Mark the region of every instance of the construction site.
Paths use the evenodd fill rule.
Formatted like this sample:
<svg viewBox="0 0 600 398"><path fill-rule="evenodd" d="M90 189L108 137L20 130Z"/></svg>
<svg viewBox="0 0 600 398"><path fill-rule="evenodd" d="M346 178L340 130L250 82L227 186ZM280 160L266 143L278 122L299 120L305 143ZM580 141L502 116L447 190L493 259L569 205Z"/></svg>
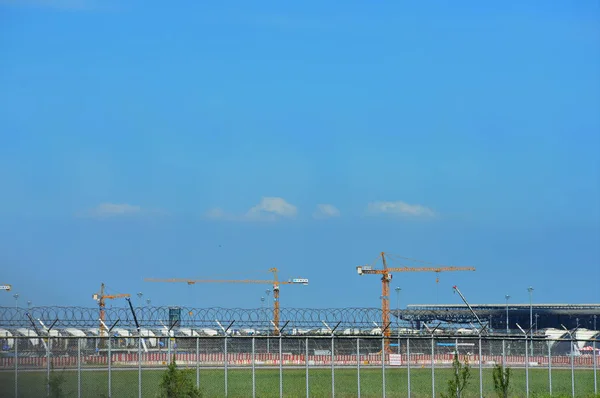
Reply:
<svg viewBox="0 0 600 398"><path fill-rule="evenodd" d="M427 266L423 267L388 267L389 255L382 252L374 263L355 267L358 276L375 275L381 279L381 308L342 308L320 309L280 307L280 287L290 285L301 286L310 283L306 278L280 280L278 268L271 268L272 278L267 280L243 279L190 279L176 278L168 279L146 278L147 283L177 283L191 285L206 283L241 284L265 284L272 288L272 306L251 309L235 308L190 308L181 306L155 307L148 305L133 306L130 294L106 294L104 282L92 297L98 308L88 307L0 307L0 337L4 342L4 350L13 348L5 342L12 336L28 337L63 336L98 338L110 336L128 341L136 336L148 338L148 349L157 349L167 345L168 337L241 336L380 336L385 339L385 351L393 351L392 339L404 336L432 335L461 336L520 336L525 335L538 338L576 338L591 342L598 338L597 319L600 314L600 304L525 304L509 303L508 295L505 304L469 304L458 288L453 288L465 302L460 305L429 305L409 304L403 309L390 307L390 283L394 273L429 272L439 274L445 272L472 272L477 270L473 267ZM124 301L125 306L106 307L107 300ZM11 285L3 285L3 290L10 291ZM402 260L416 260L393 256Z"/></svg>
<svg viewBox="0 0 600 398"><path fill-rule="evenodd" d="M83 396L85 389L104 391L111 397L114 369L129 371L114 373L130 380L118 390L135 389L138 397L151 396L156 386L146 375L166 367L173 359L179 365L196 371L196 385L208 396L229 396L236 389L247 396L250 384L229 375L228 371L250 372L252 396L297 396L300 386L284 387L284 367L287 381L296 384L301 376L307 398L311 389L329 389L322 385L324 372L331 372L331 394L338 390L350 395L404 396L406 387L408 394L443 388L436 376L445 375L455 359L477 365L480 396L492 390L489 373L496 364L516 367L517 387L529 394L531 382L541 386L539 374L528 370L548 369L548 390L566 391L569 382L559 370L571 368L571 394L591 392L592 382L575 381L593 374L593 392L597 391L596 371L600 348L596 321L600 311L600 304L510 304L508 295L504 304L471 304L457 285L452 290L464 303L459 305L428 305L410 304L403 308L390 306L390 283L394 273L429 272L439 274L445 272L474 272L474 267L429 266L417 267L389 267L387 254L382 252L375 263L354 267L358 278L375 274L380 280L381 308L289 308L280 306L281 287L309 285L308 278L280 279L278 268L269 268L272 279L168 279L146 278L145 282L193 285L206 283L267 285L266 294L272 293L272 303L260 308L194 308L183 306L151 306L149 302L133 304L130 293L108 293L104 282L91 297L96 307L58 307L54 306L0 307L0 380L0 393L5 396L25 390L25 396L49 395L51 374L55 368L71 371L77 378L71 378L71 396ZM275 381L271 387L257 383L255 376L279 367L279 395ZM356 392L346 383L336 383L335 374L350 370L358 382ZM431 383L411 382L411 369L418 374L429 370ZM46 377L34 383L20 383L23 370L36 377ZM99 380L82 382L83 369ZM3 290L11 293L12 285L2 285ZM107 370L109 379L97 378ZM381 372L381 378L373 377L373 370ZM108 301L126 305L107 306ZM224 371L224 384L217 372ZM132 379L137 368L137 386Z"/></svg>

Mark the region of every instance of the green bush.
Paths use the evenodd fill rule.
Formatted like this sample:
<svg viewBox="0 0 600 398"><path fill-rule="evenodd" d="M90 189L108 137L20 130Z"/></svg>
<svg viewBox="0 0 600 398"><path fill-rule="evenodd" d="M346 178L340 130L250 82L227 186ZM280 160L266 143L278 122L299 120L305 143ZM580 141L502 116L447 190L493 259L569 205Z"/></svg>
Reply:
<svg viewBox="0 0 600 398"><path fill-rule="evenodd" d="M499 398L507 398L509 397L511 369L509 367L503 368L503 366L499 364L494 366L493 373L494 390Z"/></svg>
<svg viewBox="0 0 600 398"><path fill-rule="evenodd" d="M469 382L471 375L470 371L470 367L467 360L464 365L458 360L458 355L455 353L452 365L454 371L453 374L453 378L448 381L447 394L441 393L442 398L461 398L463 390L465 389Z"/></svg>
<svg viewBox="0 0 600 398"><path fill-rule="evenodd" d="M51 364L51 370L50 375L48 381L50 395L48 395L52 398L60 398L64 396L63 385L65 381L64 370L59 374L55 372L53 364Z"/></svg>
<svg viewBox="0 0 600 398"><path fill-rule="evenodd" d="M174 355L173 358L167 369L163 375L159 388L160 388L159 397L164 398L198 398L202 396L199 390L194 384L191 370L184 370L177 368Z"/></svg>

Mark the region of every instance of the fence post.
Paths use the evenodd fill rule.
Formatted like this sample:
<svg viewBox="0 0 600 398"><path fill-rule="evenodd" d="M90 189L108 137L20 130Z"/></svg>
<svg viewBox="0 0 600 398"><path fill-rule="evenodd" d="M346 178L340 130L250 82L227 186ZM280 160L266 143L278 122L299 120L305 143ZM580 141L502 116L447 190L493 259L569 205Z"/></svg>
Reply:
<svg viewBox="0 0 600 398"><path fill-rule="evenodd" d="M334 347L335 349L334 342L334 336L332 333L331 338L331 384L332 398L336 397L335 396L335 373L334 368L335 370L334 363Z"/></svg>
<svg viewBox="0 0 600 398"><path fill-rule="evenodd" d="M196 387L199 388L200 388L200 380L199 365L200 361L199 346L199 337L196 337Z"/></svg>
<svg viewBox="0 0 600 398"><path fill-rule="evenodd" d="M571 381L572 393L572 397L575 397L575 388L574 369L574 349L575 341L572 338L570 347L571 348L570 352L571 364Z"/></svg>
<svg viewBox="0 0 600 398"><path fill-rule="evenodd" d="M224 380L225 396L228 396L228 337L226 332L224 339Z"/></svg>
<svg viewBox="0 0 600 398"><path fill-rule="evenodd" d="M305 368L306 376L305 374L306 386L306 397L309 398L309 364L308 360L309 354L309 341L308 337L306 337L305 342Z"/></svg>
<svg viewBox="0 0 600 398"><path fill-rule="evenodd" d="M552 396L552 365L551 346L550 341L547 341L547 345L548 363L548 371L549 391L549 395Z"/></svg>
<svg viewBox="0 0 600 398"><path fill-rule="evenodd" d="M597 385L597 358L598 354L596 350L596 342L598 338L597 334L593 342L593 362L594 382L594 394L596 395L598 394Z"/></svg>
<svg viewBox="0 0 600 398"><path fill-rule="evenodd" d="M480 333L478 340L478 351L479 371L479 382L480 398L483 398L483 391L482 370L482 342L481 335Z"/></svg>
<svg viewBox="0 0 600 398"><path fill-rule="evenodd" d="M357 337L356 347L357 351L357 389L358 395L357 393L358 398L360 398L361 394L361 388L360 367L360 339L361 338Z"/></svg>
<svg viewBox="0 0 600 398"><path fill-rule="evenodd" d="M142 338L140 333L138 331L138 397L141 398L142 396L142 361L141 354Z"/></svg>
<svg viewBox="0 0 600 398"><path fill-rule="evenodd" d="M108 397L111 398L112 396L112 363L111 342L111 337L109 332L108 341Z"/></svg>
<svg viewBox="0 0 600 398"><path fill-rule="evenodd" d="M385 368L385 354L386 356L385 347L385 336L382 335L381 343L382 353L382 396L385 398L386 396L386 387Z"/></svg>
<svg viewBox="0 0 600 398"><path fill-rule="evenodd" d="M50 394L50 358L51 342L50 335L48 335L46 348L47 370L47 395L49 398Z"/></svg>
<svg viewBox="0 0 600 398"><path fill-rule="evenodd" d="M280 398L284 397L283 396L283 379L282 358L282 338L281 331L279 331L279 388Z"/></svg>
<svg viewBox="0 0 600 398"><path fill-rule="evenodd" d="M502 339L502 366L503 372L505 369L506 360L505 343L505 339Z"/></svg>
<svg viewBox="0 0 600 398"><path fill-rule="evenodd" d="M435 351L434 349L435 343L433 335L432 334L431 343L431 365L432 385L432 397L435 397L435 363L434 359Z"/></svg>
<svg viewBox="0 0 600 398"><path fill-rule="evenodd" d="M408 336L407 341L407 382L408 394L408 398L410 398L411 394L411 385L410 368L411 370L410 361L410 339Z"/></svg>
<svg viewBox="0 0 600 398"><path fill-rule="evenodd" d="M255 373L255 338L253 335L252 340L252 350L251 354L252 372L252 394L253 398L257 397L256 396L256 392Z"/></svg>
<svg viewBox="0 0 600 398"><path fill-rule="evenodd" d="M529 397L529 360L527 335L525 338L525 357L526 383L526 397Z"/></svg>
<svg viewBox="0 0 600 398"><path fill-rule="evenodd" d="M15 398L19 397L18 396L18 364L19 360L18 353L18 346L19 340L15 335L14 342L14 350L15 356L14 360L15 380L15 387L14 385L15 391Z"/></svg>
<svg viewBox="0 0 600 398"><path fill-rule="evenodd" d="M596 350L596 342L598 338L597 334L593 342L593 362L594 382L594 394L596 395L598 394L597 385L597 358L598 354Z"/></svg>
<svg viewBox="0 0 600 398"><path fill-rule="evenodd" d="M78 394L78 398L81 398L81 338L77 337L77 382Z"/></svg>

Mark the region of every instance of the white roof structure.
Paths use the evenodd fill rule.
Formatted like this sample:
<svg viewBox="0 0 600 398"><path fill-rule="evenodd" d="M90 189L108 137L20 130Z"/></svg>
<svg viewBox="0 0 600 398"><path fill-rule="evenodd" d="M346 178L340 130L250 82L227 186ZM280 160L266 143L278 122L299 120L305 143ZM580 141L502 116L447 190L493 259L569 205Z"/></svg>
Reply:
<svg viewBox="0 0 600 398"><path fill-rule="evenodd" d="M12 337L12 333L8 330L4 329L0 329L0 338ZM9 339L11 338L7 339L7 344L9 348L12 348L14 345L14 339Z"/></svg>
<svg viewBox="0 0 600 398"><path fill-rule="evenodd" d="M18 328L17 330L16 328L16 333L20 335L20 336L29 337L39 337L37 333L33 330L24 328ZM40 339L37 338L33 339L29 339L31 343L33 346L37 346L39 344L39 340Z"/></svg>
<svg viewBox="0 0 600 398"><path fill-rule="evenodd" d="M86 335L84 331L79 329L73 328L67 328L63 330L66 333L70 336L77 337L86 337Z"/></svg>

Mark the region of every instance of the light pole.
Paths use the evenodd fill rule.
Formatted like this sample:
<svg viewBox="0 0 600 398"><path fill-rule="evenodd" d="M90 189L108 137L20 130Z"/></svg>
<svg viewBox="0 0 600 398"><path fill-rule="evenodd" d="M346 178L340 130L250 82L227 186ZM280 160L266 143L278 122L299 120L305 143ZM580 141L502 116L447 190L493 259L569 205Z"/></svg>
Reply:
<svg viewBox="0 0 600 398"><path fill-rule="evenodd" d="M149 299L147 299L146 302L148 306L150 306L151 300Z"/></svg>
<svg viewBox="0 0 600 398"><path fill-rule="evenodd" d="M15 309L18 309L18 302L19 294L17 293L16 292L13 296L15 300Z"/></svg>
<svg viewBox="0 0 600 398"><path fill-rule="evenodd" d="M400 353L400 338L399 319L400 315L399 304L399 300L401 288L400 287L396 287L395 289L397 297L396 304L396 321L397 327L398 343L397 352Z"/></svg>
<svg viewBox="0 0 600 398"><path fill-rule="evenodd" d="M535 315L535 329L537 335L538 329L538 319L539 315L537 312Z"/></svg>
<svg viewBox="0 0 600 398"><path fill-rule="evenodd" d="M141 304L143 294L142 292L138 292L137 295L140 302Z"/></svg>
<svg viewBox="0 0 600 398"><path fill-rule="evenodd" d="M32 302L31 301L27 301L28 309L30 309L32 304Z"/></svg>
<svg viewBox="0 0 600 398"><path fill-rule="evenodd" d="M530 286L526 289L529 293L530 309L530 328L531 344L530 342L531 353L533 356L533 321L532 302L532 293L534 289L534 288Z"/></svg>
<svg viewBox="0 0 600 398"><path fill-rule="evenodd" d="M269 311L270 307L269 296L271 292L271 290L270 289L266 289L265 292L267 296L267 314ZM270 351L270 340L267 336L267 352L269 355ZM270 326L267 325L268 329L267 328L269 336L270 334ZM268 314L267 316L267 321L268 319Z"/></svg>
<svg viewBox="0 0 600 398"><path fill-rule="evenodd" d="M506 305L506 330L507 336L509 333L509 317L508 306L508 302L511 296L509 295L505 295Z"/></svg>

